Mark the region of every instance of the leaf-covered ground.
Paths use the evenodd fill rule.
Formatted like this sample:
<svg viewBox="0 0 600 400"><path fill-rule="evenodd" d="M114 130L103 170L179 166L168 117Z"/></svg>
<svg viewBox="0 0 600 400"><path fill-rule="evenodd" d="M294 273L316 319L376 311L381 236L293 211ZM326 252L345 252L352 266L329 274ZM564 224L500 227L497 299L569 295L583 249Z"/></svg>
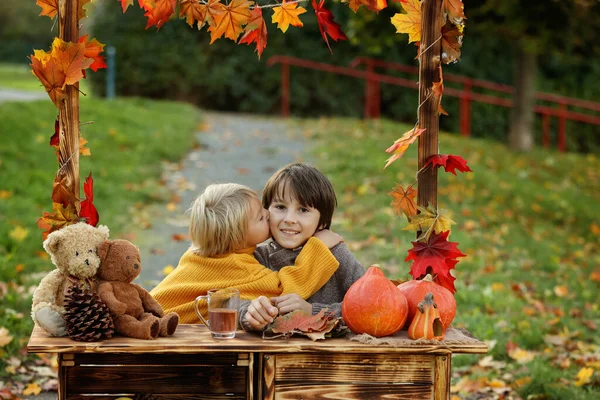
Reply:
<svg viewBox="0 0 600 400"><path fill-rule="evenodd" d="M442 134L440 138L440 154L461 155L474 172L454 176L439 169L439 208L449 209L455 222L450 239L467 255L456 265L458 313L453 325L466 328L489 345L490 350L487 356L454 356L452 391L454 398L600 399L600 342L598 338L600 269L600 160L594 155L563 154L539 149L529 154L510 153L503 144ZM313 144L312 155L318 167L333 181L338 197L339 207L335 215L333 228L342 234L363 265L381 264L389 278L407 280L410 263L404 261L415 232L401 231L407 224L406 218L393 216L389 193L397 182L405 186L414 182L417 165L415 143L402 158L383 171L388 154L383 151L411 127L388 122L362 123L354 120L299 121L305 137Z"/></svg>
<svg viewBox="0 0 600 400"><path fill-rule="evenodd" d="M29 313L33 291L41 279L53 266L41 245L41 232L35 224L43 211L50 211L52 204L50 197L54 175L58 169L54 149L48 145L53 132L56 109L48 99L29 103L4 103L0 105L0 135L2 142L0 149L0 270L0 400L23 394L34 394L42 389L53 389L56 385L53 357L27 355L25 347L33 326ZM123 237L133 240L134 232L151 223L142 211L144 205L158 201L168 201L169 195L159 180L163 161L177 161L193 146L193 135L200 119L200 113L188 104L134 99L108 101L89 99L82 99L81 122L94 121L82 126L82 134L89 142L91 157L80 157L82 179L91 171L94 177L95 203L100 213L100 223L110 226L112 238Z"/></svg>

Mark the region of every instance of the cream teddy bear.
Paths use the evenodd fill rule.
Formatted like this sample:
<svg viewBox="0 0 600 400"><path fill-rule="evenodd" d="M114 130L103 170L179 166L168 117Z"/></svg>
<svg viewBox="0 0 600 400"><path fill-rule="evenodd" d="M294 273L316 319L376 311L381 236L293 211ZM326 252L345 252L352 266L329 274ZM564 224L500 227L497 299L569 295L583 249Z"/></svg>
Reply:
<svg viewBox="0 0 600 400"><path fill-rule="evenodd" d="M31 316L33 320L49 334L53 336L67 336L65 318L64 298L68 288L74 283L82 281L93 287L93 280L100 265L97 249L99 245L109 238L109 229L105 226L94 227L84 222L80 222L63 228L49 234L43 245L56 268L44 277L34 292Z"/></svg>

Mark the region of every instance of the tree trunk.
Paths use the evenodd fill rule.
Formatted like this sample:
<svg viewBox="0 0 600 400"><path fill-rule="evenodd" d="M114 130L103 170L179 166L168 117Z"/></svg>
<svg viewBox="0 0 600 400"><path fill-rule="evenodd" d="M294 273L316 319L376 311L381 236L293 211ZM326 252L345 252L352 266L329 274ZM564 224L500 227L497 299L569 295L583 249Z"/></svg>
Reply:
<svg viewBox="0 0 600 400"><path fill-rule="evenodd" d="M511 116L509 138L509 147L515 151L522 151L526 152L531 150L534 144L533 135L534 111L536 87L537 63L537 55L520 49L518 54L517 68L515 75L515 90L513 98L513 106Z"/></svg>

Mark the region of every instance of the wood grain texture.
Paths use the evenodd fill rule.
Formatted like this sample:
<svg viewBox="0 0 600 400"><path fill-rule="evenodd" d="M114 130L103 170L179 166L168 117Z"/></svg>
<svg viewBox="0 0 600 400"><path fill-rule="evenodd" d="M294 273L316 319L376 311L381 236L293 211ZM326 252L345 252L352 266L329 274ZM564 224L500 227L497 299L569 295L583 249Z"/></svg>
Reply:
<svg viewBox="0 0 600 400"><path fill-rule="evenodd" d="M83 393L94 394L111 393L115 394L124 392L143 393L149 391L162 394L179 393L198 393L219 394L223 395L230 393L241 395L246 393L246 369L239 367L197 367L193 368L177 366L164 367L144 366L131 366L121 367L117 366L105 367L100 366L90 367L77 366L68 369L68 373L66 381L69 393Z"/></svg>
<svg viewBox="0 0 600 400"><path fill-rule="evenodd" d="M434 400L446 400L450 399L450 391L451 369L451 357L447 356L435 356L434 381Z"/></svg>
<svg viewBox="0 0 600 400"><path fill-rule="evenodd" d="M229 394L225 397L221 394L208 394L204 393L184 394L164 394L142 393L121 393L111 395L107 394L99 395L71 394L68 400L115 400L121 397L127 397L136 400L140 399L157 400L226 400L245 400L248 398L244 395Z"/></svg>
<svg viewBox="0 0 600 400"><path fill-rule="evenodd" d="M430 156L438 153L439 149L438 139L439 123L438 103L432 93L432 86L434 82L439 81L439 74L438 69L441 62L441 48L442 8L443 0L430 0L422 2L421 17L421 38L419 50L421 54L419 61L419 97L420 107L418 111L419 128L427 129L418 139L418 169L421 170ZM425 207L429 204L437 207L437 168L428 168L420 173L418 177L418 205Z"/></svg>
<svg viewBox="0 0 600 400"><path fill-rule="evenodd" d="M432 400L432 385L384 385L380 384L374 385L365 384L313 385L289 384L291 385L277 385L277 391L275 395L275 400L317 400L321 399L328 400L385 400Z"/></svg>
<svg viewBox="0 0 600 400"><path fill-rule="evenodd" d="M366 354L362 355L348 354L279 354L276 359L277 364L275 378L278 387L280 382L291 383L298 383L309 382L323 384L335 382L354 383L409 383L432 384L433 380L434 361L432 356L416 355L374 355Z"/></svg>
<svg viewBox="0 0 600 400"><path fill-rule="evenodd" d="M263 380L262 397L265 400L271 400L275 399L275 373L276 357L273 355L263 355L263 371L262 376Z"/></svg>
<svg viewBox="0 0 600 400"><path fill-rule="evenodd" d="M135 354L172 353L189 354L212 353L304 353L312 352L325 353L412 354L487 353L487 346L476 338L462 344L447 344L442 341L438 344L428 344L399 347L368 345L342 338L328 339L314 342L304 337L296 337L286 340L264 340L257 334L238 331L235 338L230 340L216 340L211 338L208 329L202 325L189 325L183 324L178 326L177 330L173 336L167 337L160 337L154 340L144 340L121 337L117 336L101 342L77 342L65 337L61 338L51 337L36 326L33 331L27 348L30 353L72 353ZM406 331L402 331L399 335L406 335Z"/></svg>
<svg viewBox="0 0 600 400"><path fill-rule="evenodd" d="M57 175L57 180L62 182L77 199L75 205L78 212L79 210L80 187L79 160L80 135L79 124L79 100L78 83L75 85L66 85L66 100L58 106L59 112L58 116L59 126L59 162L60 168ZM72 42L77 43L79 36L79 13L78 0L59 0L58 5L58 22L59 38L67 42Z"/></svg>

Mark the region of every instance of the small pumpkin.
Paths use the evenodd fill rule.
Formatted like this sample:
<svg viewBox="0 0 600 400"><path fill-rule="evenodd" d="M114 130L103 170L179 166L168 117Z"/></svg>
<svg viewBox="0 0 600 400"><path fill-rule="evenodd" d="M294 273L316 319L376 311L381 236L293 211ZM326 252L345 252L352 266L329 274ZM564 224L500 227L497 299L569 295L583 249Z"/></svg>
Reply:
<svg viewBox="0 0 600 400"><path fill-rule="evenodd" d="M358 334L366 333L376 337L388 336L394 334L404 326L408 313L408 304L404 295L390 280L386 278L381 270L376 264L368 269L366 273L351 286L345 295L342 304L342 315L346 324L351 331Z"/></svg>
<svg viewBox="0 0 600 400"><path fill-rule="evenodd" d="M419 339L438 340L442 340L444 336L444 329L441 321L440 314L432 293L428 292L423 300L418 305L417 312L410 325L408 332L408 337L414 340Z"/></svg>
<svg viewBox="0 0 600 400"><path fill-rule="evenodd" d="M405 296L408 302L409 312L407 320L407 325L409 325L416 315L418 304L430 291L435 297L444 330L448 328L452 322L456 314L456 301L453 294L446 288L434 282L432 276L429 274L420 280L410 280L397 286Z"/></svg>

